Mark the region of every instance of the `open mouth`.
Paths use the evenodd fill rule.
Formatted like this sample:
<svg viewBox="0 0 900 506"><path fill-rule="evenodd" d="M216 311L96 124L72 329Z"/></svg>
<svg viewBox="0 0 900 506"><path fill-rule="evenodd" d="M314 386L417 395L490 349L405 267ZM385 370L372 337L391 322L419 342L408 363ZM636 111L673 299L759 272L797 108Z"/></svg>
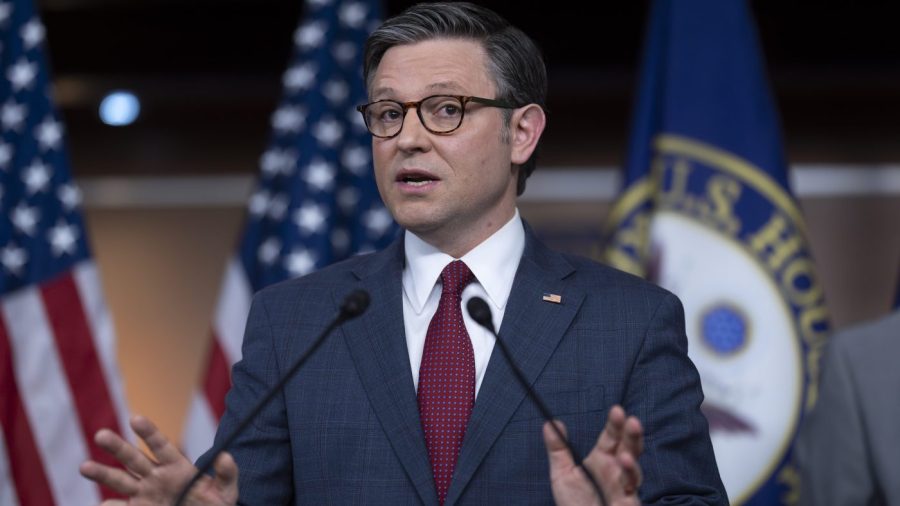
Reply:
<svg viewBox="0 0 900 506"><path fill-rule="evenodd" d="M429 174L423 172L405 171L398 175L397 181L414 187L423 186L438 180L437 178Z"/></svg>

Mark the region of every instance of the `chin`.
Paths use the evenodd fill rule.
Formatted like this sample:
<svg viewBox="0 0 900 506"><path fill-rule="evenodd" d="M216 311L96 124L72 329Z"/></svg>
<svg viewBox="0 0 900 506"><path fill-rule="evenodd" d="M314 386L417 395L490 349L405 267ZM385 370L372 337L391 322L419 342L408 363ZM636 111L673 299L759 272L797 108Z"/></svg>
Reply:
<svg viewBox="0 0 900 506"><path fill-rule="evenodd" d="M423 238L429 235L430 233L439 228L439 224L428 220L424 220L421 216L416 219L412 219L394 218L402 228Z"/></svg>
<svg viewBox="0 0 900 506"><path fill-rule="evenodd" d="M429 224L423 222L419 220L406 220L402 221L398 221L398 223L403 229L413 233L420 236L427 234L433 227L430 227Z"/></svg>
<svg viewBox="0 0 900 506"><path fill-rule="evenodd" d="M422 207L412 206L391 209L391 213L395 220L402 228L418 234L426 232L438 226L437 219L429 213L429 210Z"/></svg>

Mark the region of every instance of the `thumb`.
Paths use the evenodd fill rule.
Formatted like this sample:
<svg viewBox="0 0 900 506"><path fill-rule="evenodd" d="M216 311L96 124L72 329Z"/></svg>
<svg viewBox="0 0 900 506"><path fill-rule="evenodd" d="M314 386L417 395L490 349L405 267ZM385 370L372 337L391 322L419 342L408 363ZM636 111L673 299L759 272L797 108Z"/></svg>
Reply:
<svg viewBox="0 0 900 506"><path fill-rule="evenodd" d="M564 473L574 467L574 462L568 450L564 440L551 425L551 422L545 422L543 429L543 434L545 445L547 449L552 479L559 474ZM566 428L564 422L554 419L553 423L564 438L566 435Z"/></svg>
<svg viewBox="0 0 900 506"><path fill-rule="evenodd" d="M551 425L551 422L545 422L543 428L543 433L544 441L549 453L555 451L562 450L566 448L565 442ZM560 420L554 420L553 423L564 438L567 436L567 430L565 424Z"/></svg>
<svg viewBox="0 0 900 506"><path fill-rule="evenodd" d="M233 458L228 452L222 452L216 459L214 463L215 477L215 487L227 497L233 495L236 499L237 493L238 467Z"/></svg>

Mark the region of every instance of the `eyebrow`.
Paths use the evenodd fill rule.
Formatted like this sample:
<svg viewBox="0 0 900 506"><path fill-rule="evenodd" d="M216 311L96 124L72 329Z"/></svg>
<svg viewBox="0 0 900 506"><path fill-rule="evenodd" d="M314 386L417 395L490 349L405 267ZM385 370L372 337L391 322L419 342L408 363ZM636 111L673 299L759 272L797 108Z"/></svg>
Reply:
<svg viewBox="0 0 900 506"><path fill-rule="evenodd" d="M453 81L445 81L428 85L425 89L432 91L452 92L457 93L463 93L463 87L459 84ZM371 100L380 100L387 96L396 95L396 90L390 87L380 87L373 90L371 96Z"/></svg>
<svg viewBox="0 0 900 506"><path fill-rule="evenodd" d="M463 87L457 83L452 81L447 81L431 84L427 88L431 90L452 91L459 91L463 90Z"/></svg>
<svg viewBox="0 0 900 506"><path fill-rule="evenodd" d="M374 100L378 99L377 97L384 95L390 95L394 93L393 88L387 87L379 87L381 88L374 89L371 94L371 99Z"/></svg>

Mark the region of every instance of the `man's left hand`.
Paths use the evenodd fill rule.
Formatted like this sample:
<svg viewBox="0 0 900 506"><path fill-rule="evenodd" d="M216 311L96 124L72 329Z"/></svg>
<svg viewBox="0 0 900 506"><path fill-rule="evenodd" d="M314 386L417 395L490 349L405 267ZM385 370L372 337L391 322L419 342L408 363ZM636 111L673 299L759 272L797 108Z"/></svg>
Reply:
<svg viewBox="0 0 900 506"><path fill-rule="evenodd" d="M587 506L600 505L600 500L584 473L589 471L603 492L608 506L632 506L640 504L637 492L642 480L638 459L643 450L643 430L639 420L632 416L626 418L624 410L619 406L614 406L610 411L607 422L594 447L583 462L583 468L575 465L564 441L559 438L548 422L544 427L543 433L550 463L550 476L554 499L558 506ZM565 436L565 425L556 420L557 426Z"/></svg>

